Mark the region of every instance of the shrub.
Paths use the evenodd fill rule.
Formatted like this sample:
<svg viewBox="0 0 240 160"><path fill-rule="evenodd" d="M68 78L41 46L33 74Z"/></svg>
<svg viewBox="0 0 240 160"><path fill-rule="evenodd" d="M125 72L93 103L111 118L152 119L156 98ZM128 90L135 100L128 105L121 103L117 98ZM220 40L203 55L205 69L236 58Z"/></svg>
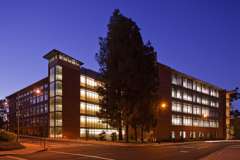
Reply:
<svg viewBox="0 0 240 160"><path fill-rule="evenodd" d="M16 141L17 135L14 133L6 131L1 129L0 132L0 141L6 141L11 142Z"/></svg>
<svg viewBox="0 0 240 160"><path fill-rule="evenodd" d="M105 131L104 131L100 133L99 136L99 140L106 140L106 135Z"/></svg>

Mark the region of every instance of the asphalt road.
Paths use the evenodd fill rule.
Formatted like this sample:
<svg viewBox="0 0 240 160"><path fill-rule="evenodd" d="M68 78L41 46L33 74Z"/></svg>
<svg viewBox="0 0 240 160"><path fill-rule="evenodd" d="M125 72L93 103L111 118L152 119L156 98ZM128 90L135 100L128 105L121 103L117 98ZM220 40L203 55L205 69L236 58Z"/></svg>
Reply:
<svg viewBox="0 0 240 160"><path fill-rule="evenodd" d="M215 143L200 142L191 144L170 145L164 146L160 145L144 146L122 146L102 145L98 145L94 144L90 145L82 145L71 147L66 146L61 148L49 149L48 151L40 152L29 155L25 155L17 156L21 160L27 159L28 160L196 160L204 157L212 153L229 146L235 145L239 145L240 143L235 142L227 143L222 142L220 143Z"/></svg>

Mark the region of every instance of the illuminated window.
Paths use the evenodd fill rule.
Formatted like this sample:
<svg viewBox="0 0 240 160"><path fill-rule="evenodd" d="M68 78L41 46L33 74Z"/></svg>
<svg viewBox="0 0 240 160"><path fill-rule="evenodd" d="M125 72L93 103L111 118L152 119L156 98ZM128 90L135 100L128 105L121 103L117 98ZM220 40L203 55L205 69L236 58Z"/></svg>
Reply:
<svg viewBox="0 0 240 160"><path fill-rule="evenodd" d="M56 95L57 95L61 96L62 94L62 82L60 81L56 81Z"/></svg>
<svg viewBox="0 0 240 160"><path fill-rule="evenodd" d="M202 93L207 94L209 94L209 88L206 86L202 86Z"/></svg>
<svg viewBox="0 0 240 160"><path fill-rule="evenodd" d="M80 113L84 114L95 115L96 115L96 113L100 111L100 109L99 105L89 103L81 102L80 103Z"/></svg>
<svg viewBox="0 0 240 160"><path fill-rule="evenodd" d="M55 67L51 67L53 68L50 68L50 83L54 81L55 79Z"/></svg>
<svg viewBox="0 0 240 160"><path fill-rule="evenodd" d="M52 83L50 85L50 97L56 96L55 95L55 85L56 84Z"/></svg>
<svg viewBox="0 0 240 160"><path fill-rule="evenodd" d="M203 107L202 110L202 114L203 116L207 116L208 118L209 114L209 109L205 107Z"/></svg>
<svg viewBox="0 0 240 160"><path fill-rule="evenodd" d="M202 98L202 104L207 105L209 104L209 102L207 98Z"/></svg>
<svg viewBox="0 0 240 160"><path fill-rule="evenodd" d="M56 80L62 80L62 66L57 65L56 68Z"/></svg>
<svg viewBox="0 0 240 160"><path fill-rule="evenodd" d="M172 115L172 125L182 125L182 116L176 115Z"/></svg>
<svg viewBox="0 0 240 160"><path fill-rule="evenodd" d="M99 98L99 96L97 92L89 91L91 90L86 90L81 88L80 91L80 98L83 100L87 100L91 101L98 102Z"/></svg>
<svg viewBox="0 0 240 160"><path fill-rule="evenodd" d="M183 112L186 113L192 114L192 106L189 104L184 103L183 106Z"/></svg>
<svg viewBox="0 0 240 160"><path fill-rule="evenodd" d="M181 103L176 102L172 102L172 111L178 112L182 112L182 108Z"/></svg>
<svg viewBox="0 0 240 160"><path fill-rule="evenodd" d="M201 84L199 83L197 83L197 91L200 92L201 92L202 88L201 90Z"/></svg>
<svg viewBox="0 0 240 160"><path fill-rule="evenodd" d="M58 97L55 97L56 101L55 104L56 102L56 107L55 111L62 111L62 97L57 96Z"/></svg>
<svg viewBox="0 0 240 160"><path fill-rule="evenodd" d="M192 117L190 117L184 116L183 119L183 125L186 126L192 126Z"/></svg>
<svg viewBox="0 0 240 160"><path fill-rule="evenodd" d="M201 115L201 107L199 106L193 106L193 114L197 115Z"/></svg>
<svg viewBox="0 0 240 160"><path fill-rule="evenodd" d="M187 88L187 81L188 81L185 77L183 80L183 87Z"/></svg>
<svg viewBox="0 0 240 160"><path fill-rule="evenodd" d="M182 84L182 80L181 76L176 75L172 75L172 84L179 85L181 86Z"/></svg>

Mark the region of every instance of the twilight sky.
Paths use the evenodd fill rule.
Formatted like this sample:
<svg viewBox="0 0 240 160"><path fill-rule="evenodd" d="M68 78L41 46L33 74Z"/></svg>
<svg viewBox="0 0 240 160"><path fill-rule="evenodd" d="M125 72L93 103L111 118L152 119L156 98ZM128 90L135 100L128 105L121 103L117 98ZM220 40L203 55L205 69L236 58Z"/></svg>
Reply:
<svg viewBox="0 0 240 160"><path fill-rule="evenodd" d="M141 31L144 41L150 40L158 53L158 60L162 63L166 64L178 70L227 89L231 89L240 85L240 60L240 1L236 0L137 0L85 0L34 0L36 1L28 0L0 0L0 93L0 99L46 76L47 74L47 61L42 58L43 55L54 48L58 49L85 63L85 66L98 71L98 65L95 60L94 56L98 49L98 37L106 35L107 24L114 8L119 8L123 14L133 19L141 29Z"/></svg>

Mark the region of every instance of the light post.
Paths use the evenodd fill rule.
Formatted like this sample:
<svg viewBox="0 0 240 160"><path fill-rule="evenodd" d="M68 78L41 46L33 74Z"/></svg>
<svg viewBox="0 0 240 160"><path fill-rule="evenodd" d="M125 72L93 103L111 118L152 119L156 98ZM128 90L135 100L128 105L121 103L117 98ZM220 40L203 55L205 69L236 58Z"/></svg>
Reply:
<svg viewBox="0 0 240 160"><path fill-rule="evenodd" d="M158 109L158 117L159 115L158 120L158 125L157 126L161 125L161 121L165 121L160 119L163 118L164 120L163 115L164 111L166 110L168 106L167 104L168 103L164 101L160 101L159 105L157 111ZM159 129L157 129L157 134L156 138L157 138L156 140L159 144L160 140L159 136L160 132Z"/></svg>
<svg viewBox="0 0 240 160"><path fill-rule="evenodd" d="M17 122L17 142L19 142L19 122L20 112L19 107L16 112Z"/></svg>

